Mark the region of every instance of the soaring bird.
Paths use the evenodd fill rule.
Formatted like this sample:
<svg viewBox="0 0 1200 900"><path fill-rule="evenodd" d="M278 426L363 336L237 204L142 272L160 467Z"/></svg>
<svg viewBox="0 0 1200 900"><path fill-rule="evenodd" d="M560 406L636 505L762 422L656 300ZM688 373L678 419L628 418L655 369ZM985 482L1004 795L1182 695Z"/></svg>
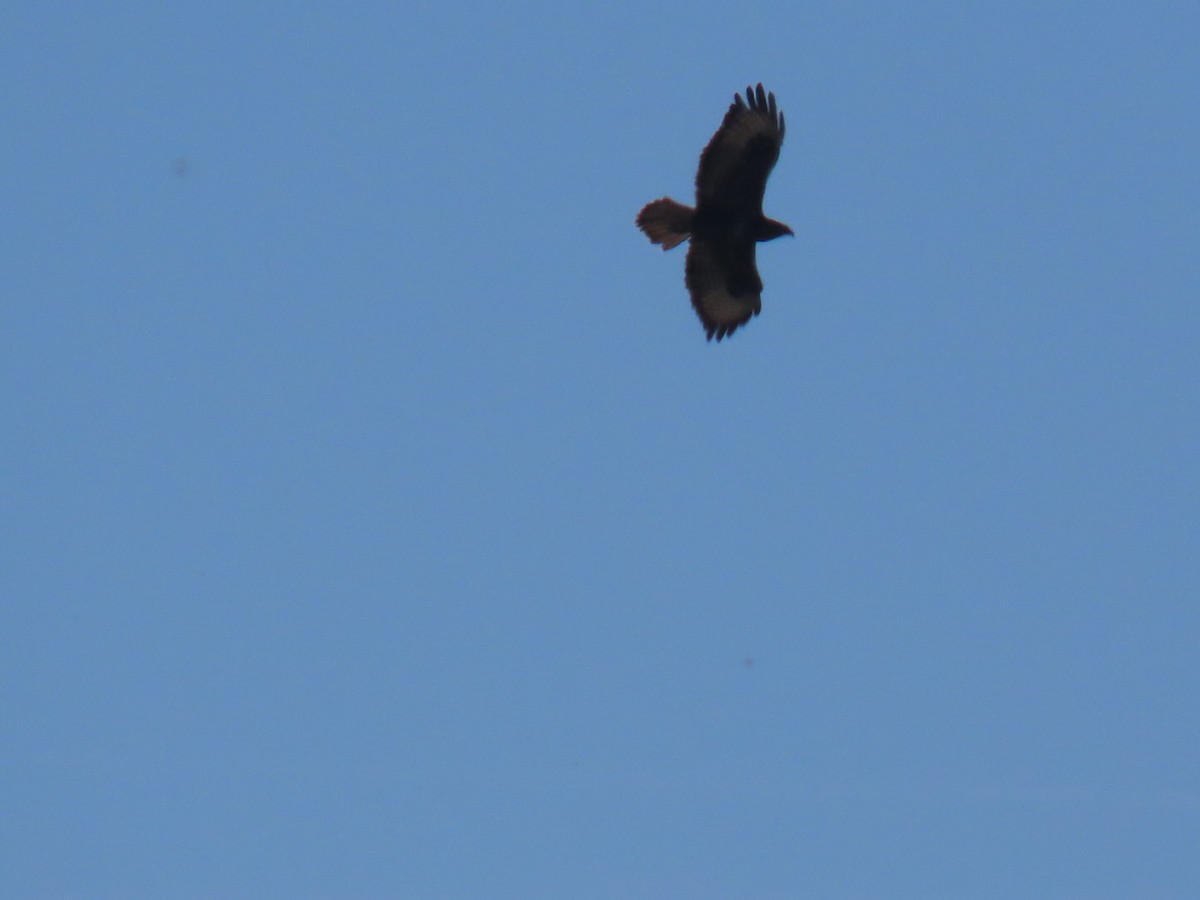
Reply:
<svg viewBox="0 0 1200 900"><path fill-rule="evenodd" d="M777 109L774 93L765 92L762 84L747 89L745 99L737 93L720 126L701 154L696 180L696 204L694 208L665 197L645 205L635 220L639 228L666 251L690 239L684 278L693 304L710 340L724 338L761 311L762 282L755 263L755 243L794 234L786 224L763 216L762 206L766 182L778 158L785 132L784 114Z"/></svg>

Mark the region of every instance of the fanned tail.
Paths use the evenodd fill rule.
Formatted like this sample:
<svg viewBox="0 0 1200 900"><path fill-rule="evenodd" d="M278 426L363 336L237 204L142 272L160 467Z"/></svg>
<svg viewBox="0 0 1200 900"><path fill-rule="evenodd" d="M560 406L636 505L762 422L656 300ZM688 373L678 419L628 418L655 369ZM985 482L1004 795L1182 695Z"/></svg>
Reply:
<svg viewBox="0 0 1200 900"><path fill-rule="evenodd" d="M671 249L687 240L691 235L694 210L669 198L661 198L646 205L637 216L636 223L653 243L661 244L664 251Z"/></svg>

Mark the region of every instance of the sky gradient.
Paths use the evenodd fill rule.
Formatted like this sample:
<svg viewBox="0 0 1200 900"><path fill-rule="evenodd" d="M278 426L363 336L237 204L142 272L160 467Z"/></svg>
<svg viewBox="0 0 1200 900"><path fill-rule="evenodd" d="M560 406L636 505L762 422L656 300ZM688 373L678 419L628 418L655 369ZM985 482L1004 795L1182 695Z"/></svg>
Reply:
<svg viewBox="0 0 1200 900"><path fill-rule="evenodd" d="M0 421L0 873L12 897L1196 897L1200 892L1200 7L1191 3L747 3L739 7L608 4L14 4L0 18ZM759 247L764 312L721 345L706 343L683 288L683 248L664 255L632 225L641 204L666 194L688 202L698 157L736 91L760 80L776 94L789 130L764 206L797 234Z"/></svg>

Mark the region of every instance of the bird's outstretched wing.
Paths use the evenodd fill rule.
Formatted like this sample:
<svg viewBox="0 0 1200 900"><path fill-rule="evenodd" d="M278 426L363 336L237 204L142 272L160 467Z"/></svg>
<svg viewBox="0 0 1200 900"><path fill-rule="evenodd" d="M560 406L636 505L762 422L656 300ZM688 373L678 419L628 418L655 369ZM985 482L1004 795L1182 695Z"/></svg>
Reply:
<svg viewBox="0 0 1200 900"><path fill-rule="evenodd" d="M784 116L777 107L774 94L765 91L761 82L755 89L747 88L745 99L737 94L722 123L702 152L696 179L697 206L705 205L724 210L760 213L767 180L778 158L785 132Z"/></svg>
<svg viewBox="0 0 1200 900"><path fill-rule="evenodd" d="M719 341L760 313L762 284L755 262L755 245L753 241L735 243L714 241L693 237L689 247L685 270L685 281L691 296L691 302L703 325L709 340L715 338Z"/></svg>

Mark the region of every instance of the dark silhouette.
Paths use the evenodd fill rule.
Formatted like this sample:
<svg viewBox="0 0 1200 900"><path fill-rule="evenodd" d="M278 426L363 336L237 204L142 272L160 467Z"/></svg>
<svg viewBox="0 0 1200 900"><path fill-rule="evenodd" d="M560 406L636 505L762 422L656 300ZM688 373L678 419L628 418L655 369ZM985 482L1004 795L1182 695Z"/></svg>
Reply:
<svg viewBox="0 0 1200 900"><path fill-rule="evenodd" d="M693 305L710 339L720 340L760 313L762 284L755 264L755 243L794 233L787 225L763 216L762 205L767 179L778 158L785 131L784 115L778 111L773 93L767 93L760 82L755 89L747 88L745 100L737 94L721 125L701 154L696 181L696 208L691 208L666 197L645 205L635 222L651 241L668 250L690 239L684 279Z"/></svg>

